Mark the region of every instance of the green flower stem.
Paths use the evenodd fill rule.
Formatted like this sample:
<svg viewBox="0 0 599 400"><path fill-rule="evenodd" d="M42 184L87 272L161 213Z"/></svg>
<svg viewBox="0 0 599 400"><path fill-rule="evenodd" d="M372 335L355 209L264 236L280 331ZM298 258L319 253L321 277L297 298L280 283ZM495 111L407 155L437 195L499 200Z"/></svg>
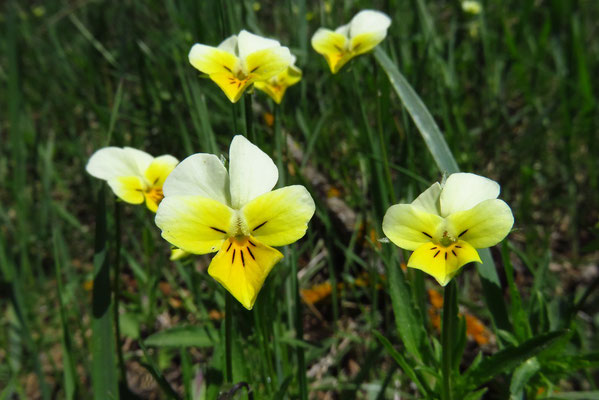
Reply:
<svg viewBox="0 0 599 400"><path fill-rule="evenodd" d="M456 283L453 279L444 289L444 300L443 307L441 340L442 346L442 400L451 400L453 387L452 376L452 360L453 346L455 339L455 331L458 323L457 316L458 312Z"/></svg>
<svg viewBox="0 0 599 400"><path fill-rule="evenodd" d="M286 176L286 170L284 162L284 158L283 152L286 147L286 142L284 134L282 130L281 123L281 105L274 103L274 122L275 144L275 150L277 166L279 171L279 183L281 187L285 186Z"/></svg>
<svg viewBox="0 0 599 400"><path fill-rule="evenodd" d="M252 110L253 94L248 91L244 97L245 112L246 134L249 139L253 143L257 145L256 138L254 131L253 122L253 112Z"/></svg>
<svg viewBox="0 0 599 400"><path fill-rule="evenodd" d="M295 306L294 315L294 322L297 340L303 340L303 329L302 306L299 291L299 282L297 276L298 271L297 260L294 249L292 252L290 259L291 269L291 287L292 285ZM297 346L296 350L298 374L298 381L300 392L300 400L308 400L308 393L306 373L305 358L303 346Z"/></svg>
<svg viewBox="0 0 599 400"><path fill-rule="evenodd" d="M233 315L232 317L233 301L234 301L232 295L227 291L225 291L225 362L226 366L225 371L225 380L229 383L233 383L232 360L232 335Z"/></svg>
<svg viewBox="0 0 599 400"><path fill-rule="evenodd" d="M113 293L114 299L113 314L113 318L115 329L115 340L117 352L117 361L120 375L119 378L121 385L127 385L126 371L122 349L122 345L120 329L119 315L120 293L120 270L121 248L121 209L119 201L115 199L115 256L113 276Z"/></svg>

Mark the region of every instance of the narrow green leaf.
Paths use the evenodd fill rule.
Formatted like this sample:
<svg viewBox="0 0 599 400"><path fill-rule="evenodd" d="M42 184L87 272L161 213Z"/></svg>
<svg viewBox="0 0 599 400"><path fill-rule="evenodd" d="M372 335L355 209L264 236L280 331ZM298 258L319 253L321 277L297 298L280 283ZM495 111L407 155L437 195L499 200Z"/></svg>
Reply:
<svg viewBox="0 0 599 400"><path fill-rule="evenodd" d="M505 348L491 356L482 360L475 368L470 368L462 377L462 384L465 389L473 389L487 382L497 375L512 370L528 359L540 353L569 331L563 330L539 335L526 341L519 346Z"/></svg>
<svg viewBox="0 0 599 400"><path fill-rule="evenodd" d="M419 316L415 311L415 306L412 300L409 287L404 274L397 262L387 262L387 269L388 283L397 331L407 351L419 361L423 360L421 349L424 336L424 327L423 322Z"/></svg>
<svg viewBox="0 0 599 400"><path fill-rule="evenodd" d="M564 392L555 394L547 398L547 400L599 400L599 391L587 391L585 392Z"/></svg>
<svg viewBox="0 0 599 400"><path fill-rule="evenodd" d="M160 371L156 363L148 353L143 341L139 340L141 341L138 342L144 354L145 361L140 364L151 374L163 391L167 398L177 400L181 400L180 396L176 393L169 383Z"/></svg>
<svg viewBox="0 0 599 400"><path fill-rule="evenodd" d="M92 379L94 399L118 399L119 395L117 382L115 354L115 347L111 309L111 294L109 264L107 254L106 208L105 203L104 184L98 192L96 211L96 223L94 265L94 277L92 299Z"/></svg>
<svg viewBox="0 0 599 400"><path fill-rule="evenodd" d="M421 379L421 378L416 372L416 371L410 364L398 351L394 349L392 345L387 338L384 337L381 333L377 331L373 331L373 333L377 339L384 347L389 354L397 363L401 367L403 371L414 383L418 388L421 394L428 397L431 393L425 380Z"/></svg>
<svg viewBox="0 0 599 400"><path fill-rule="evenodd" d="M515 334L520 342L530 338L532 336L532 332L526 312L523 306L519 292L514 281L514 270L509 255L508 245L505 241L502 245L502 257L509 289L511 301L510 310Z"/></svg>
<svg viewBox="0 0 599 400"><path fill-rule="evenodd" d="M180 326L155 333L146 338L144 342L147 346L162 347L213 347L217 341L209 336L203 327L195 326Z"/></svg>

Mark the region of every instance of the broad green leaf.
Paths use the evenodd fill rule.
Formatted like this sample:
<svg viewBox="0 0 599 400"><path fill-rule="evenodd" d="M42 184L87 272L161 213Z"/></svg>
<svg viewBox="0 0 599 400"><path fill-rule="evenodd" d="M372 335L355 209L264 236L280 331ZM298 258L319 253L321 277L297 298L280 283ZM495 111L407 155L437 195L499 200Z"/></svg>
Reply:
<svg viewBox="0 0 599 400"><path fill-rule="evenodd" d="M172 328L152 334L143 341L147 346L162 347L210 347L214 346L218 339L211 338L203 327L195 326L182 326Z"/></svg>
<svg viewBox="0 0 599 400"><path fill-rule="evenodd" d="M111 299L110 273L107 252L107 237L106 226L105 185L103 184L98 194L96 210L95 252L94 257L94 275L92 299L92 380L94 399L118 399L119 395L117 381L115 351L115 339L113 331Z"/></svg>
<svg viewBox="0 0 599 400"><path fill-rule="evenodd" d="M392 86L408 112L412 118L440 171L448 174L459 172L459 168L441 132L428 109L397 67L385 53L380 45L374 51L375 57L387 75ZM500 329L511 330L506 308L500 283L490 251L482 248L479 252L483 264L477 264L477 269L483 288L484 297L495 327Z"/></svg>
<svg viewBox="0 0 599 400"><path fill-rule="evenodd" d="M518 346L506 348L482 360L476 367L468 369L461 379L462 387L467 390L476 388L487 382L499 374L508 372L517 367L523 362L536 355L550 346L557 340L567 334L568 330L563 330L539 335L528 340Z"/></svg>

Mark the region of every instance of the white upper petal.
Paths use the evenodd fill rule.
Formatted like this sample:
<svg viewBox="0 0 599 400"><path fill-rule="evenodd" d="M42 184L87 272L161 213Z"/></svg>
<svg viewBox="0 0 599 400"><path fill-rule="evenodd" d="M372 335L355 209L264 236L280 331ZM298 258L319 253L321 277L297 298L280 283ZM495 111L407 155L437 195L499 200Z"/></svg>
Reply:
<svg viewBox="0 0 599 400"><path fill-rule="evenodd" d="M221 50L225 51L237 56L237 46L238 38L236 35L232 35L219 44L217 48Z"/></svg>
<svg viewBox="0 0 599 400"><path fill-rule="evenodd" d="M237 45L240 58L244 59L250 54L254 53L254 52L270 48L274 48L281 47L280 43L274 39L270 39L259 36L246 31L242 30L238 37Z"/></svg>
<svg viewBox="0 0 599 400"><path fill-rule="evenodd" d="M142 151L130 148L106 147L95 152L90 158L86 166L86 171L93 176L100 179L109 180L117 177L128 176L136 176L143 177L144 172L153 160L152 156Z"/></svg>
<svg viewBox="0 0 599 400"><path fill-rule="evenodd" d="M499 184L492 180L481 176L470 173L457 173L449 175L442 189L440 197L441 215L445 217L455 212L468 210L485 200L498 198L500 192L500 188Z"/></svg>
<svg viewBox="0 0 599 400"><path fill-rule="evenodd" d="M335 29L335 33L338 33L344 35L344 36L349 38L350 23L343 25Z"/></svg>
<svg viewBox="0 0 599 400"><path fill-rule="evenodd" d="M379 11L371 10L365 10L361 11L353 17L350 23L349 32L350 38L365 33L372 33L386 31L389 27L391 23L391 19L386 14Z"/></svg>
<svg viewBox="0 0 599 400"><path fill-rule="evenodd" d="M415 199L411 204L424 210L429 213L433 214L440 215L440 211L439 200L442 189L441 185L437 181Z"/></svg>
<svg viewBox="0 0 599 400"><path fill-rule="evenodd" d="M230 146L229 155L229 173L231 200L231 206L235 209L239 209L258 196L271 190L275 185L278 179L278 170L272 159L265 153L241 135L237 135L233 139Z"/></svg>
<svg viewBox="0 0 599 400"><path fill-rule="evenodd" d="M163 189L164 197L196 195L213 199L227 205L229 204L228 183L228 177L227 170L216 155L200 153L189 156L180 163L175 168L169 175L164 184Z"/></svg>

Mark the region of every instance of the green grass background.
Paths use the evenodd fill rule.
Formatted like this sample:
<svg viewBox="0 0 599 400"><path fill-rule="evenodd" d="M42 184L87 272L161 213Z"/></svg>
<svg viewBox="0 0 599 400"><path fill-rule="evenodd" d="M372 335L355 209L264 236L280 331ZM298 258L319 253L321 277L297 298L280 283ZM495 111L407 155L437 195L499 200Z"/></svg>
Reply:
<svg viewBox="0 0 599 400"><path fill-rule="evenodd" d="M561 355L591 354L597 350L598 307L594 290L598 274L599 167L597 94L599 3L591 0L485 1L480 16L463 13L459 1L151 1L8 1L0 4L0 398L89 398L92 394L92 296L85 283L94 278L94 237L97 206L106 200L108 257L114 260L115 210L111 195L98 196L99 183L85 173L84 166L92 152L107 144L140 148L154 155L169 153L181 159L195 152L226 153L233 134L244 131L243 106L232 106L218 88L189 65L186 54L194 42L214 45L242 28L277 39L292 49L305 76L300 84L290 88L279 111L262 92L253 94L254 128L262 149L274 155L275 128L264 123L264 113L278 113L282 130L298 143L304 159L284 155L285 182L307 185L319 207L306 237L288 250L286 259L272 272L252 314L236 306L235 376L251 385L259 398L298 398L296 349L305 353L312 398L387 398L395 392L413 396L413 389L372 335L373 328L385 333L401 350L387 289L377 290L383 270L377 245L369 242L371 228L378 238L384 209L395 202L411 200L441 175L415 127L372 54L358 57L333 76L308 41L318 26L335 27L347 22L359 9L372 8L386 12L394 20L382 46L432 112L461 169L497 179L517 221L508 242L493 251L507 302L513 310L514 294L507 289L512 280L520 292L529 323L535 334L568 326L573 332ZM147 370L189 399L195 382L204 381L207 398L214 398L222 382L221 321L208 318L211 310L224 310L224 291L205 273L209 256L175 263L169 261L169 245L161 239L149 210L120 203L122 237L120 318L130 385L143 398L168 396L168 389L159 388ZM596 390L597 370L568 368L552 360L528 382L527 396L544 396L551 391ZM345 283L350 289L334 292L330 300L303 312L304 341L295 340L294 303L289 277L295 262L302 273L301 288L326 280ZM468 266L459 277L460 304L492 327L475 269ZM159 331L176 326L200 327L191 346L142 345L142 340ZM305 169L318 170L352 212L353 227L346 229L339 211L327 205L327 193ZM425 315L426 289L436 285L415 271L408 271L415 301ZM492 384L490 393L500 399L509 394L506 376ZM372 278L366 288L351 285L364 271ZM466 352L466 364L478 351L471 342ZM505 263L513 264L514 274L504 272ZM380 145L371 146L368 130Z"/></svg>

